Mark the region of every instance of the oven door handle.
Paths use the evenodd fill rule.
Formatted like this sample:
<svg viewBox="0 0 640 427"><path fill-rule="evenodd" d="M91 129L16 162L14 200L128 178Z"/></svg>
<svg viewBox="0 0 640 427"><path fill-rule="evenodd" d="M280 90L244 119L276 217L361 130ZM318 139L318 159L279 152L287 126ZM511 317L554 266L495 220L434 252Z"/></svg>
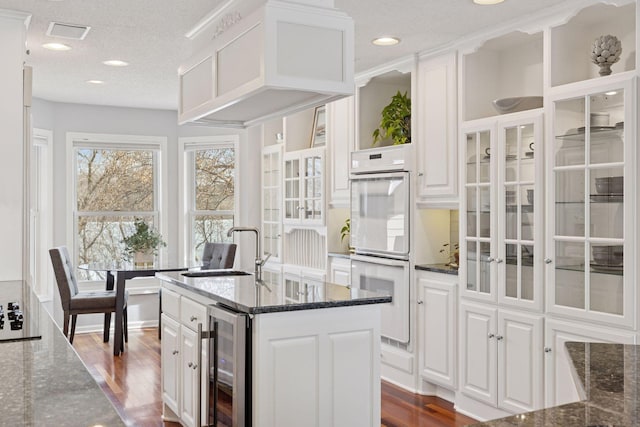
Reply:
<svg viewBox="0 0 640 427"><path fill-rule="evenodd" d="M379 179L400 178L404 178L408 177L409 173L405 171L399 171L395 172L385 172L363 173L358 174L354 173L350 174L350 180L364 180Z"/></svg>
<svg viewBox="0 0 640 427"><path fill-rule="evenodd" d="M409 261L398 260L386 258L376 257L369 257L358 255L351 254L350 259L353 261L359 261L374 264L379 264L396 267L405 267Z"/></svg>

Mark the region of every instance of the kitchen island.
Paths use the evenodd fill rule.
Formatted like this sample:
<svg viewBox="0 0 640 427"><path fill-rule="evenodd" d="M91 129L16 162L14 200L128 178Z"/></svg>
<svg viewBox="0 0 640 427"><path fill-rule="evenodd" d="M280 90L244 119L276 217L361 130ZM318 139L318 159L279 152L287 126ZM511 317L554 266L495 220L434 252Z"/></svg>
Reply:
<svg viewBox="0 0 640 427"><path fill-rule="evenodd" d="M124 423L109 400L96 382L53 320L34 295L27 291L22 306L25 318L24 328L29 329L31 334L40 338L0 342L0 353L2 357L0 361L0 426L124 426Z"/></svg>
<svg viewBox="0 0 640 427"><path fill-rule="evenodd" d="M573 366L572 373L582 401L544 409L477 424L473 427L504 427L517 426L524 427L557 426L569 427L574 426L586 427L597 426L631 427L640 425L640 345L597 343L567 342L566 346Z"/></svg>
<svg viewBox="0 0 640 427"><path fill-rule="evenodd" d="M210 383L222 380L231 370L213 369L221 373L216 380L211 378L212 360L221 365L229 362L230 357L210 356L212 347L205 345L198 351L193 349L203 332L205 339L214 328L211 322L211 307L247 317L247 350L235 354L232 363L237 370L239 364L246 367L245 372L229 375L224 388L230 388L233 379L242 374L246 393L244 406L238 414L236 401L231 403L232 410L218 415L219 425L221 417L244 418L244 425L284 427L306 425L330 426L339 425L380 426L380 304L392 302L390 296L323 282L302 283L258 281L250 274L215 277L188 277L189 273L157 273L163 282L162 349L164 418L187 425L198 425L198 418L211 421L215 405L210 410L206 404L215 391L220 394L221 387L208 388ZM232 396L242 395L242 388L234 383ZM219 336L218 347L224 347L225 336ZM190 369L195 365L203 365L203 369ZM201 364L193 358L199 354ZM230 342L227 348L236 348Z"/></svg>

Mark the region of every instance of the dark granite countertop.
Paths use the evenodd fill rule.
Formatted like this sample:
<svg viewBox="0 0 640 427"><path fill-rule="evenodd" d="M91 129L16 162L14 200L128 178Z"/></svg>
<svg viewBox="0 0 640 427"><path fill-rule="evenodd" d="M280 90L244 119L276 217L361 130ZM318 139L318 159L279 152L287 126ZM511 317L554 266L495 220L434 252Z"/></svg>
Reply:
<svg viewBox="0 0 640 427"><path fill-rule="evenodd" d="M35 296L30 296L31 301L23 301L23 311L31 326L41 339L0 342L0 406L0 426L124 426L124 423L109 400L100 388L65 337Z"/></svg>
<svg viewBox="0 0 640 427"><path fill-rule="evenodd" d="M583 401L568 404L517 415L473 425L475 426L498 427L580 426L632 427L640 425L640 345L566 342L566 346L573 365L572 373Z"/></svg>
<svg viewBox="0 0 640 427"><path fill-rule="evenodd" d="M185 277L182 272L156 273L159 279L211 299L238 312L254 314L326 308L383 303L388 303L392 301L391 296L330 283L322 282L315 282L305 287L301 283L301 288L293 295L287 295L284 284L267 282L257 284L253 274L241 276L205 277Z"/></svg>
<svg viewBox="0 0 640 427"><path fill-rule="evenodd" d="M458 275L458 268L454 268L447 264L416 264L414 269L419 270L428 271L447 274Z"/></svg>
<svg viewBox="0 0 640 427"><path fill-rule="evenodd" d="M328 255L329 257L342 258L350 259L351 253L333 252L329 252Z"/></svg>

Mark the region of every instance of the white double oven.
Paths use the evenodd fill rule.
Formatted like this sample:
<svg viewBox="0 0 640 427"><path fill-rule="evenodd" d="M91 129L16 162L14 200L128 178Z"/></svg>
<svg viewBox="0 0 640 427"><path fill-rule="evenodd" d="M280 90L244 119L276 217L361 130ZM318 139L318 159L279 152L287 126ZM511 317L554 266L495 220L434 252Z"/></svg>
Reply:
<svg viewBox="0 0 640 427"><path fill-rule="evenodd" d="M409 342L410 254L410 175L409 170L410 146L393 146L353 152L351 156L351 245L355 250L355 255L351 255L351 286L392 295L392 303L383 305L381 330L383 337L405 345Z"/></svg>

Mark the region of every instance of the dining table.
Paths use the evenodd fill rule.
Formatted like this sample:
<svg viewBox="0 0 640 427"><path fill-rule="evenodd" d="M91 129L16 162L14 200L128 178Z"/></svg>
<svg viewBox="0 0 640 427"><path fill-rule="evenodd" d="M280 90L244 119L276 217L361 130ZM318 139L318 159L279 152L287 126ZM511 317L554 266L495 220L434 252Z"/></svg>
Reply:
<svg viewBox="0 0 640 427"><path fill-rule="evenodd" d="M106 290L113 290L115 286L116 293L116 302L114 336L114 348L113 353L116 357L124 352L124 347L123 312L125 300L125 288L127 280L139 277L150 277L159 272L186 271L193 267L178 263L156 261L152 263L137 264L132 262L120 261L115 262L95 262L78 265L79 269L106 274ZM106 313L104 321L104 336L105 342L108 341L108 337L110 325L111 313Z"/></svg>

